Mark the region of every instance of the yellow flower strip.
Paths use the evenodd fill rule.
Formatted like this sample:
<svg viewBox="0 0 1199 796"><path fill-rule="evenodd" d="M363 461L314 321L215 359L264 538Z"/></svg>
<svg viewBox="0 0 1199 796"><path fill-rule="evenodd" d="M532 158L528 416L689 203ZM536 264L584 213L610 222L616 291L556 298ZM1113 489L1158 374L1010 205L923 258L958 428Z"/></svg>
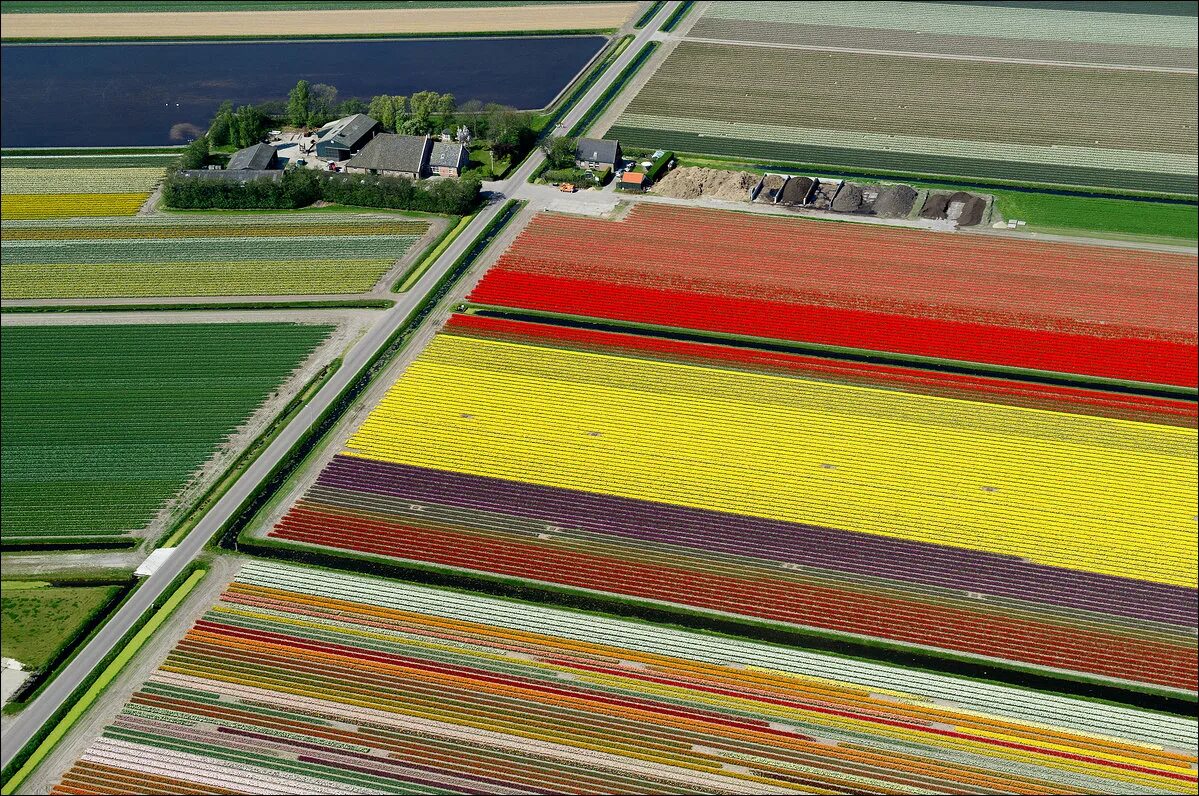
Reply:
<svg viewBox="0 0 1199 796"><path fill-rule="evenodd" d="M5 220L15 220L93 216L119 216L134 215L149 197L149 193L122 193L100 194L77 193L73 194L6 194L0 197L0 215Z"/></svg>
<svg viewBox="0 0 1199 796"><path fill-rule="evenodd" d="M1192 587L1196 586L1196 432L1192 430L716 369L441 335L396 383L347 444L352 456L863 532L1024 557L1037 563Z"/></svg>

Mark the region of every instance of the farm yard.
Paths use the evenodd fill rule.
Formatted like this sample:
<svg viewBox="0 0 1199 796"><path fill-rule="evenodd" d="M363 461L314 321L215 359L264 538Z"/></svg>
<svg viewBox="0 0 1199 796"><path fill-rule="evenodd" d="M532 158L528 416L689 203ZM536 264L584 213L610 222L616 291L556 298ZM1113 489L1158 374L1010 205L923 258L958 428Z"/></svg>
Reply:
<svg viewBox="0 0 1199 796"><path fill-rule="evenodd" d="M2 297L8 299L335 294L363 293L370 291L430 229L430 221L385 213L298 213L167 214L129 219L5 222L3 228Z"/></svg>
<svg viewBox="0 0 1199 796"><path fill-rule="evenodd" d="M1187 793L1195 786L1195 722L1191 720L726 638L330 572L250 561L64 774L51 793L161 792L431 792L780 793L813 790L1044 793Z"/></svg>
<svg viewBox="0 0 1199 796"><path fill-rule="evenodd" d="M1135 250L957 236L911 230L801 220L723 211L639 204L620 222L549 213L537 216L471 294L472 303L851 349L1100 378L1192 387L1196 386L1196 274L1193 257ZM628 238L640 241L634 249L622 243Z"/></svg>
<svg viewBox="0 0 1199 796"><path fill-rule="evenodd" d="M1195 570L1192 530L1196 444L1194 429L972 401L695 364L683 364L585 349L549 337L538 345L457 332L457 318L410 366L308 490L270 532L274 538L526 578L758 618L1188 689L1197 673L1193 643Z"/></svg>
<svg viewBox="0 0 1199 796"><path fill-rule="evenodd" d="M0 164L0 210L5 222L32 219L107 216L131 216L137 213L164 176L169 157L147 155L112 159L99 157L4 157Z"/></svg>
<svg viewBox="0 0 1199 796"><path fill-rule="evenodd" d="M1195 70L1199 64L1196 57L1197 37L1192 17L1154 11L1153 4L1139 4L1140 13L1126 13L1133 4L1092 3L1091 10L1027 4L958 4L949 15L942 4L915 2L846 2L834 4L781 3L741 0L712 3L687 34L692 38L824 48L869 49L1062 63L1151 67Z"/></svg>
<svg viewBox="0 0 1199 796"><path fill-rule="evenodd" d="M1180 70L1096 67L953 55L959 51L1023 41L1071 56L1091 39L1160 40L1161 30L1179 46L1134 45L1130 51L1100 47L1093 57L1101 63L1120 57L1195 61L1193 18L1157 17L1152 14L1092 14L1103 22L1079 28L1074 12L976 6L940 25L923 23L928 15L947 17L932 4L841 4L832 12L826 5L715 3L694 26L626 108L606 133L630 146L876 172L940 176L1194 195L1197 169L1193 144L1197 99L1192 63ZM908 44L871 51L871 36L892 41L897 30L919 30ZM830 18L837 24L810 25L811 17Z"/></svg>
<svg viewBox="0 0 1199 796"><path fill-rule="evenodd" d="M3 356L2 532L5 545L118 544L136 537L232 435L332 331L332 326L315 324L251 323L146 325L4 326L0 331Z"/></svg>

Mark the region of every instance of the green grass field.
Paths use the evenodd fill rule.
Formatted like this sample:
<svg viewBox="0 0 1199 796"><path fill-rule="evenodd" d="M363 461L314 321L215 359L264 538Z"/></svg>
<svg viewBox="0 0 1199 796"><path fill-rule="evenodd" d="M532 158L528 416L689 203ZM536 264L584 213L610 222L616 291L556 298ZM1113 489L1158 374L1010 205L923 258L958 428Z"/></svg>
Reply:
<svg viewBox="0 0 1199 796"><path fill-rule="evenodd" d="M1199 232L1199 208L1195 205L1161 203L1093 197L1082 197L1008 191L988 191L995 195L999 211L1005 218L1025 220L1029 230L1073 234L1079 231L1122 237L1164 238L1194 243Z"/></svg>
<svg viewBox="0 0 1199 796"><path fill-rule="evenodd" d="M5 488L0 496L0 533L5 543L82 541L124 535L147 526L162 505L183 488L229 434L233 433L332 330L330 326L281 323L227 324L36 326L4 327L0 332L3 349L0 418L0 470Z"/></svg>
<svg viewBox="0 0 1199 796"><path fill-rule="evenodd" d="M1 606L2 633L0 637L0 650L3 656L19 660L27 669L38 670L49 664L61 650L68 646L80 631L120 590L119 586L73 587L46 587L35 589L12 589L5 583Z"/></svg>

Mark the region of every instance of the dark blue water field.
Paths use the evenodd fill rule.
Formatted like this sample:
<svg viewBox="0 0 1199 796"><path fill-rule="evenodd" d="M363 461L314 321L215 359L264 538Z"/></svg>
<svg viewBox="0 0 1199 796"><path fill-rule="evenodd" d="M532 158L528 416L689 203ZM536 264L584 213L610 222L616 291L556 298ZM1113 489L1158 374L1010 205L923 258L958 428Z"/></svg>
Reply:
<svg viewBox="0 0 1199 796"><path fill-rule="evenodd" d="M236 105L283 99L298 79L336 86L339 100L380 94L407 95L424 90L453 93L459 104L472 99L530 109L545 107L604 44L601 36L509 37L470 39L318 40L307 41L9 45L0 48L0 142L5 147L150 146L184 143L206 129L219 104L228 98Z"/></svg>

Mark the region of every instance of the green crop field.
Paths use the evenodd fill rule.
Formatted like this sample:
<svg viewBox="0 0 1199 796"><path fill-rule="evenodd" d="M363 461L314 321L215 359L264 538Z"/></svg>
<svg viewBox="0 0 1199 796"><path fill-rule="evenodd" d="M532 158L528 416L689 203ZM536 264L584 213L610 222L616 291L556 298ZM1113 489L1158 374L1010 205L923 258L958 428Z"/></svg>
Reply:
<svg viewBox="0 0 1199 796"><path fill-rule="evenodd" d="M37 589L11 590L6 585L0 605L0 648L3 656L20 661L29 670L40 670L50 663L61 650L70 644L75 637L99 611L103 609L121 589L117 586L71 587L49 587Z"/></svg>
<svg viewBox="0 0 1199 796"><path fill-rule="evenodd" d="M750 22L783 36L790 18L811 20L830 4L825 4L739 4L715 4L688 34L711 41L685 40L675 49L607 132L629 146L870 171L1097 188L1114 191L1196 194L1195 115L1199 99L1193 74L1149 68L1124 69L862 52L832 51L729 42L718 37L762 38L745 26ZM1104 28L1079 28L1079 21L1059 20L1044 35L1069 44L1118 39L1146 51L1194 59L1194 32L1183 17L1142 14L1090 15L1118 19ZM846 41L879 33L878 25L902 23L934 38L962 34L959 18L948 14L940 27L920 25L921 13L906 16L891 5L835 4L830 18L844 23ZM965 15L995 18L982 33L1033 34L1035 25L1027 20L1009 31L996 21L1008 13L1036 17L1033 12L977 6ZM812 26L813 42L800 47L838 46L837 41L822 38L827 26ZM1121 16L1132 20L1117 30Z"/></svg>
<svg viewBox="0 0 1199 796"><path fill-rule="evenodd" d="M349 294L369 291L428 229L427 222L398 216L339 213L301 213L173 215L142 218L49 220L4 223L1 295L5 299L321 294Z"/></svg>
<svg viewBox="0 0 1199 796"><path fill-rule="evenodd" d="M713 3L687 34L694 38L820 47L862 48L889 51L1011 58L1077 64L1101 64L1196 69L1196 37L1194 4L1189 15L1153 12L1163 4L1138 2L1137 13L1124 13L1112 3L1075 4L1070 10L1047 5L1006 5L999 3L955 4L950 14L943 3L910 2L836 3L787 3L738 0Z"/></svg>
<svg viewBox="0 0 1199 796"><path fill-rule="evenodd" d="M332 330L328 325L238 324L7 326L0 330L3 349L0 416L0 465L4 487L0 500L0 533L5 543L118 537L144 528L161 508Z"/></svg>

